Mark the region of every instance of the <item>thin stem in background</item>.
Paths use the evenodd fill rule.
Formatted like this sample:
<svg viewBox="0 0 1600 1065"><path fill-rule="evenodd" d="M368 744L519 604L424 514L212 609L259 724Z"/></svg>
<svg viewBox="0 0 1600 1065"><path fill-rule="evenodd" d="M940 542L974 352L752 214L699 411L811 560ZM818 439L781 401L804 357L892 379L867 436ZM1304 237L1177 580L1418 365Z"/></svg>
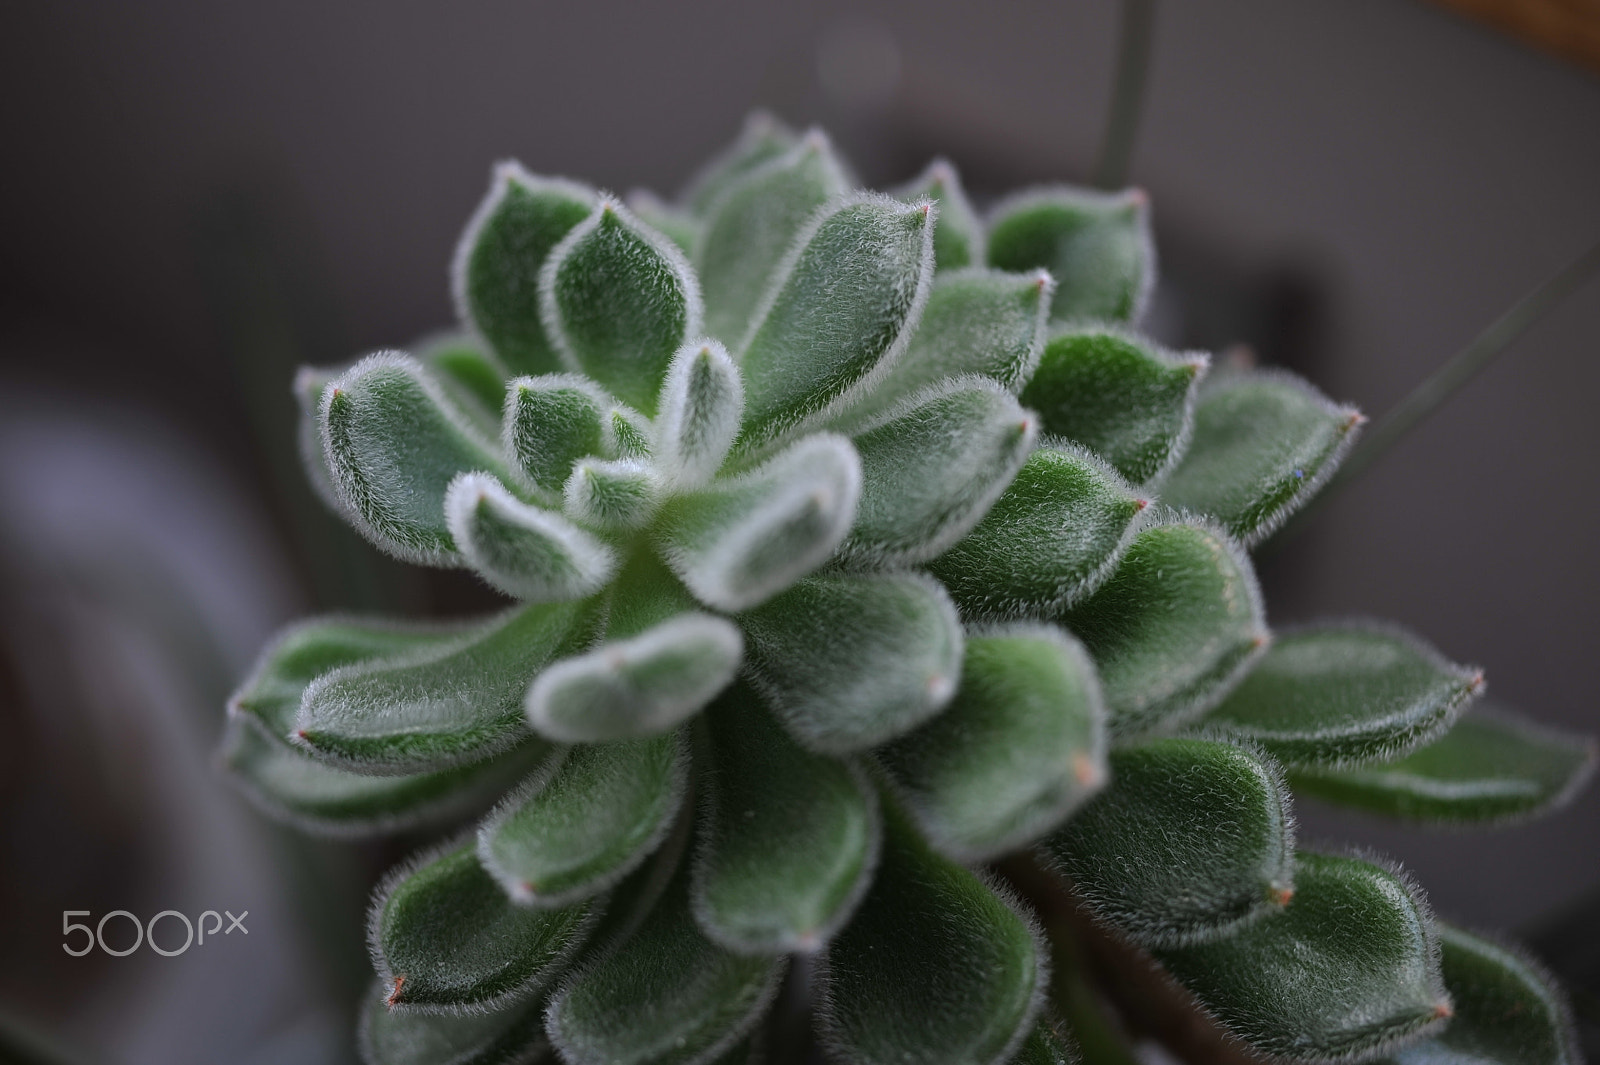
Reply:
<svg viewBox="0 0 1600 1065"><path fill-rule="evenodd" d="M1123 0L1120 11L1118 46L1110 106L1100 152L1092 177L1093 185L1103 189L1119 189L1126 185L1141 118L1152 49L1157 5L1156 0Z"/></svg>

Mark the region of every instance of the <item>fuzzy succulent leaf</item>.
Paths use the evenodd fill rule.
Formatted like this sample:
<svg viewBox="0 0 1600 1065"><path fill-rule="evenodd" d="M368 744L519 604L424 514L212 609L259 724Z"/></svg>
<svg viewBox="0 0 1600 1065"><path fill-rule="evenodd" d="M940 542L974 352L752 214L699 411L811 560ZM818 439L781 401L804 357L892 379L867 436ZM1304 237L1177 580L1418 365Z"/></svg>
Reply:
<svg viewBox="0 0 1600 1065"><path fill-rule="evenodd" d="M1564 734L1503 711L1480 708L1464 716L1443 736L1394 761L1343 769L1300 770L1290 774L1295 791L1329 802L1411 821L1473 823L1526 818L1559 806L1586 782L1598 761L1595 739Z"/></svg>
<svg viewBox="0 0 1600 1065"><path fill-rule="evenodd" d="M1094 915L1142 946L1167 946L1214 939L1287 903L1294 881L1293 829L1289 797L1275 765L1257 753L1231 744L1171 736L1110 753L1111 783L1039 849L1049 865L1067 878Z"/></svg>
<svg viewBox="0 0 1600 1065"><path fill-rule="evenodd" d="M746 417L736 449L746 453L765 448L809 420L822 419L843 409L901 356L914 333L932 283L932 205L910 205L872 194L853 194L832 202L808 223L777 272L774 286L755 315L753 330L739 352L746 390Z"/></svg>
<svg viewBox="0 0 1600 1065"><path fill-rule="evenodd" d="M460 317L480 334L509 369L516 373L543 374L563 368L542 322L538 287L541 269L551 250L593 211L596 197L592 190L575 182L531 176L515 163L503 163L495 169L490 193L469 224L461 240L452 269L452 284Z"/></svg>
<svg viewBox="0 0 1600 1065"><path fill-rule="evenodd" d="M920 728L876 752L912 818L936 848L960 861L986 860L1029 843L1051 830L1106 780L1104 709L1093 667L1080 645L1057 627L1022 624L967 638L960 686L949 708Z"/></svg>
<svg viewBox="0 0 1600 1065"><path fill-rule="evenodd" d="M689 337L700 333L703 311L698 278L677 246L639 221L617 201L606 199L551 252L540 276L541 311L552 342L569 368L584 372L615 395L647 415L653 415L658 392L672 357Z"/></svg>
<svg viewBox="0 0 1600 1065"><path fill-rule="evenodd" d="M1188 447L1197 388L1210 363L1204 354L1170 354L1148 340L1112 329L1092 328L1067 331L1051 339L1044 347L1037 369L1021 393L1022 402L1038 412L1045 432L1087 446L1135 484L1158 483Z"/></svg>
<svg viewBox="0 0 1600 1065"><path fill-rule="evenodd" d="M741 684L708 709L709 740L702 778L704 787L698 856L693 875L693 906L700 926L712 939L739 953L770 954L817 950L850 915L868 886L877 861L880 832L876 796L859 767L799 748L760 703L758 694Z"/></svg>
<svg viewBox="0 0 1600 1065"><path fill-rule="evenodd" d="M706 340L689 343L678 352L669 371L663 391L657 429L657 454L666 480L677 489L693 489L708 483L721 467L738 433L744 405L743 378L719 341Z"/></svg>
<svg viewBox="0 0 1600 1065"><path fill-rule="evenodd" d="M611 546L556 513L520 501L489 473L464 473L452 480L444 501L447 526L461 554L478 574L503 593L528 602L566 601L590 596L604 587L616 571L616 554Z"/></svg>
<svg viewBox="0 0 1600 1065"><path fill-rule="evenodd" d="M1482 671L1450 662L1418 638L1391 627L1344 623L1311 627L1281 634L1244 681L1204 719L1211 730L1259 744L1288 766L1331 767L1392 760L1442 733L1483 686Z"/></svg>
<svg viewBox="0 0 1600 1065"><path fill-rule="evenodd" d="M1079 1065L1082 1057L1076 1045L1063 1026L1046 1019L1036 1024L1014 1057L1010 1059L1009 1065Z"/></svg>
<svg viewBox="0 0 1600 1065"><path fill-rule="evenodd" d="M470 840L407 864L391 875L375 896L369 942L390 1006L414 1006L424 1010L449 1011L496 1007L549 984L581 947L600 913L598 901L588 899L562 909L541 909L515 904L480 864Z"/></svg>
<svg viewBox="0 0 1600 1065"><path fill-rule="evenodd" d="M523 696L534 677L549 662L586 644L595 628L594 604L589 601L519 607L417 648L403 656L350 664L321 675L307 687L294 722L294 738L319 758L342 768L381 775L414 773L482 760L520 741L529 734L522 712Z"/></svg>
<svg viewBox="0 0 1600 1065"><path fill-rule="evenodd" d="M932 200L938 205L939 223L934 235L935 268L942 272L981 264L985 261L986 241L983 225L966 194L955 167L945 159L936 159L915 179L894 191L897 198L909 203Z"/></svg>
<svg viewBox="0 0 1600 1065"><path fill-rule="evenodd" d="M739 618L746 636L751 675L781 721L804 747L823 753L847 753L874 746L913 729L947 706L960 680L963 639L959 618L945 591L935 582L911 572L864 575L832 575L809 578Z"/></svg>
<svg viewBox="0 0 1600 1065"><path fill-rule="evenodd" d="M883 421L853 438L862 463L862 493L855 524L842 549L846 556L877 567L924 562L939 555L968 532L985 515L1031 454L1036 433L1035 419L1002 387L980 378L966 378L932 388L909 400Z"/></svg>
<svg viewBox="0 0 1600 1065"><path fill-rule="evenodd" d="M505 403L506 376L503 370L478 342L464 334L452 333L434 337L419 344L416 351L416 358L433 373L461 408L470 409L491 423L497 422Z"/></svg>
<svg viewBox="0 0 1600 1065"><path fill-rule="evenodd" d="M639 219L672 241L685 256L691 256L700 237L701 223L692 213L666 203L649 190L633 190L627 197L627 205Z"/></svg>
<svg viewBox="0 0 1600 1065"><path fill-rule="evenodd" d="M640 864L661 843L681 805L687 778L688 752L682 737L675 733L642 740L573 746L506 800L480 827L477 838L478 860L515 901L545 908L565 906L607 889Z"/></svg>
<svg viewBox="0 0 1600 1065"><path fill-rule="evenodd" d="M593 382L578 374L549 374L536 377L521 377L508 382L503 421L503 448L518 471L550 501L558 500L575 462L582 457L601 454L605 435L605 418L610 398Z"/></svg>
<svg viewBox="0 0 1600 1065"><path fill-rule="evenodd" d="M361 1056L366 1065L529 1065L545 1059L550 1047L544 1036L542 1001L536 996L523 997L497 1009L454 1014L428 1013L387 1008L388 989L378 985L364 1002L358 1030Z"/></svg>
<svg viewBox="0 0 1600 1065"><path fill-rule="evenodd" d="M1353 408L1337 405L1299 378L1282 371L1269 372L1236 372L1214 376L1201 391L1195 410L1193 436L1184 457L1163 483L1163 499L1169 505L1212 516L1248 547L1262 540L1319 489L1337 467L1363 419Z"/></svg>
<svg viewBox="0 0 1600 1065"><path fill-rule="evenodd" d="M574 520L601 530L619 532L641 528L653 518L663 500L664 493L659 472L651 462L634 458L610 460L587 458L576 463L564 487L564 512Z"/></svg>
<svg viewBox="0 0 1600 1065"><path fill-rule="evenodd" d="M1069 446L1045 445L1035 450L975 528L928 567L969 615L990 617L1051 616L1094 591L1110 574L1139 527L1139 514L1148 504L1097 458Z"/></svg>
<svg viewBox="0 0 1600 1065"><path fill-rule="evenodd" d="M1006 1062L1029 1034L1049 978L1037 931L1003 894L970 871L934 853L900 812L885 811L885 838L879 871L857 914L830 945L822 975L819 1027L835 1059L849 1065L887 1065L911 1062L932 1065Z"/></svg>
<svg viewBox="0 0 1600 1065"><path fill-rule="evenodd" d="M1156 956L1223 1026L1257 1052L1293 1061L1326 1061L1366 1057L1440 1025L1452 1009L1441 979L1431 916L1407 880L1364 861L1301 852L1298 856L1296 894L1288 905L1226 937L1209 942L1156 950Z"/></svg>
<svg viewBox="0 0 1600 1065"><path fill-rule="evenodd" d="M416 360L397 353L380 353L364 359L323 387L319 415L324 455L337 493L359 529L380 548L406 560L433 565L459 565L461 560L445 520L444 496L456 474L473 469L502 474L506 471L495 447L450 400Z"/></svg>
<svg viewBox="0 0 1600 1065"><path fill-rule="evenodd" d="M701 214L723 191L756 168L790 151L798 140L792 130L768 112L758 110L748 114L736 141L708 163L693 179L683 197L684 202L692 213Z"/></svg>
<svg viewBox="0 0 1600 1065"><path fill-rule="evenodd" d="M1085 644L1096 663L1109 710L1112 735L1121 738L1175 726L1215 705L1267 643L1267 631L1258 589L1248 559L1221 532L1188 522L1153 526L1137 534L1112 574L1096 592L1061 616L1062 623Z"/></svg>
<svg viewBox="0 0 1600 1065"><path fill-rule="evenodd" d="M1082 189L1056 188L1021 194L998 205L989 219L988 263L1013 272L1045 267L1059 282L1052 303L1052 318L1058 321L1087 321L1135 322L1142 313L1155 279L1155 254L1149 228L1148 200L1139 190L1105 194Z"/></svg>

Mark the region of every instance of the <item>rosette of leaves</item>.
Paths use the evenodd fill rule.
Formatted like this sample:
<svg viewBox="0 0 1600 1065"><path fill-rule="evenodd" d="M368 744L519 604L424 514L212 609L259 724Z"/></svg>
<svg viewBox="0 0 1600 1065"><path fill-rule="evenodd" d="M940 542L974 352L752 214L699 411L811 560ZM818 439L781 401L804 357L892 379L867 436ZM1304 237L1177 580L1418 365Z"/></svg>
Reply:
<svg viewBox="0 0 1600 1065"><path fill-rule="evenodd" d="M337 616L297 623L275 640L231 703L225 761L261 806L312 831L350 836L468 820L468 827L391 873L374 897L369 938L378 977L360 1035L369 1062L728 1062L796 1053L786 1012L808 1012L830 1056L842 1062L1062 1062L1078 1052L1050 997L1049 950L1034 908L983 864L1032 850L1093 917L1157 961L1227 1031L1257 1051L1305 1062L1395 1052L1419 1060L1570 1061L1558 991L1514 952L1436 925L1414 884L1385 865L1295 850L1289 789L1401 816L1473 821L1528 814L1570 792L1592 752L1503 715L1479 715L1448 731L1483 679L1392 627L1347 623L1270 636L1247 553L1330 474L1361 419L1284 373L1209 373L1206 355L1167 353L1136 330L1155 271L1144 196L1049 189L1002 201L982 222L946 163L887 195L854 190L825 138L757 119L675 206L499 167L452 270L462 333L298 378L306 464L325 500L380 549L418 564L470 569L514 604L477 622L438 624Z"/></svg>

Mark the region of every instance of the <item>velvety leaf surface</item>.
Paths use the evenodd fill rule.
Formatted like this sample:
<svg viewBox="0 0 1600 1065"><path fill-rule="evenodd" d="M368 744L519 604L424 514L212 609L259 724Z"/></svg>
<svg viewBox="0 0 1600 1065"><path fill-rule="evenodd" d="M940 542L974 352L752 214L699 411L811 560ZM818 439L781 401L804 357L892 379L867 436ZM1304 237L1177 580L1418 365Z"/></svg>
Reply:
<svg viewBox="0 0 1600 1065"><path fill-rule="evenodd" d="M950 706L924 726L876 751L911 815L929 840L946 855L967 861L986 860L1026 844L1050 830L1106 781L1104 711L1092 664L1076 640L1054 626L1025 625L967 637L960 686Z"/></svg>
<svg viewBox="0 0 1600 1065"><path fill-rule="evenodd" d="M380 980L389 990L387 1003L439 1010L492 1007L547 985L582 945L599 912L592 899L561 909L543 909L516 905L479 863L470 841L404 865L381 885L373 906L370 944Z"/></svg>
<svg viewBox="0 0 1600 1065"><path fill-rule="evenodd" d="M1158 482L1182 454L1189 441L1197 387L1209 364L1201 354L1175 355L1142 338L1109 329L1074 329L1053 338L1044 348L1037 369L1021 393L1023 403L1039 413L1044 431L1087 446L1135 484Z"/></svg>
<svg viewBox="0 0 1600 1065"><path fill-rule="evenodd" d="M1051 271L1058 283L1051 308L1055 320L1131 322L1140 317L1155 279L1155 253L1149 230L1148 201L1138 189L1109 194L1070 188L1055 188L1020 195L998 205L990 218L988 263L1006 270L1021 271L1042 267Z"/></svg>
<svg viewBox="0 0 1600 1065"><path fill-rule="evenodd" d="M844 545L846 556L880 565L915 563L934 558L973 528L1011 481L1032 451L1036 431L1035 420L1003 389L991 382L970 378L923 392L883 423L854 437L862 465L862 493L853 530Z"/></svg>
<svg viewBox="0 0 1600 1065"><path fill-rule="evenodd" d="M721 344L711 339L686 345L675 357L663 389L658 420L658 448L660 465L668 482L676 488L696 488L708 483L719 470L738 432L744 404L743 381L738 369Z"/></svg>
<svg viewBox="0 0 1600 1065"><path fill-rule="evenodd" d="M497 423L505 402L505 373L480 342L468 335L448 333L419 344L416 355L419 361L432 372L459 406L485 418L491 423Z"/></svg>
<svg viewBox="0 0 1600 1065"><path fill-rule="evenodd" d="M452 268L452 283L459 315L481 335L513 373L540 374L562 369L541 320L538 284L541 268L552 249L593 210L596 195L588 188L569 181L531 176L513 162L496 167L490 193L468 226L460 242Z"/></svg>
<svg viewBox="0 0 1600 1065"><path fill-rule="evenodd" d="M1363 418L1355 409L1334 404L1298 377L1280 372L1237 372L1217 376L1201 390L1194 416L1194 431L1188 450L1163 485L1163 498L1169 505L1212 516L1248 546L1260 541L1317 491L1338 464Z"/></svg>
<svg viewBox="0 0 1600 1065"><path fill-rule="evenodd" d="M532 680L548 662L587 643L594 626L592 603L539 604L513 610L401 658L351 664L319 676L306 690L295 723L295 739L324 760L344 768L382 775L415 773L483 759L529 735L522 713L523 696Z"/></svg>
<svg viewBox="0 0 1600 1065"><path fill-rule="evenodd" d="M1146 505L1117 474L1092 456L1066 446L1043 446L1035 450L975 528L929 566L965 611L974 616L1048 616L1077 601L1098 587L1109 575L1137 529L1140 513Z"/></svg>
<svg viewBox="0 0 1600 1065"><path fill-rule="evenodd" d="M880 834L876 798L858 767L804 750L772 719L753 690L741 683L708 709L709 743L702 779L705 789L693 886L694 911L702 929L714 940L739 953L786 953L819 949L843 922L868 886L876 860Z"/></svg>
<svg viewBox="0 0 1600 1065"><path fill-rule="evenodd" d="M641 528L651 520L662 502L663 488L658 472L651 463L638 459L603 460L590 458L578 460L564 487L562 508L569 517L593 528L615 532Z"/></svg>
<svg viewBox="0 0 1600 1065"><path fill-rule="evenodd" d="M682 199L693 213L703 212L725 189L756 168L784 154L793 148L797 138L790 129L768 112L757 110L747 115L738 138L705 166L690 183Z"/></svg>
<svg viewBox="0 0 1600 1065"><path fill-rule="evenodd" d="M550 374L537 377L516 378L508 384L503 423L503 449L528 482L540 489L547 501L557 501L575 462L585 456L601 454L609 399L593 382L578 374Z"/></svg>
<svg viewBox="0 0 1600 1065"><path fill-rule="evenodd" d="M836 201L807 224L790 255L778 268L775 287L755 315L756 327L739 354L746 388L746 416L737 448L747 452L761 449L809 418L842 408L879 368L892 366L912 336L932 282L932 208L909 206L887 197L859 193Z"/></svg>
<svg viewBox="0 0 1600 1065"><path fill-rule="evenodd" d="M822 977L818 1025L836 1060L856 1065L916 1062L926 1065L1006 1062L1028 1035L1049 977L1036 930L1002 896L971 872L931 851L901 813L886 809L884 851L879 870L857 914L831 943Z"/></svg>
<svg viewBox="0 0 1600 1065"><path fill-rule="evenodd" d="M1290 777L1296 791L1325 801L1408 820L1435 822L1491 822L1530 816L1559 805L1583 786L1593 772L1597 756L1594 738L1563 734L1508 713L1483 708L1463 716L1446 734L1396 761L1340 770L1299 770Z"/></svg>
<svg viewBox="0 0 1600 1065"><path fill-rule="evenodd" d="M1208 940L1281 907L1290 898L1295 878L1290 800L1275 766L1251 751L1230 744L1189 738L1165 738L1111 752L1110 784L1041 846L1041 854L1054 869L1066 876L1094 914L1146 947Z"/></svg>
<svg viewBox="0 0 1600 1065"><path fill-rule="evenodd" d="M564 906L607 889L640 864L663 839L681 804L688 772L688 752L681 736L675 733L643 740L574 746L502 803L478 830L477 855L482 865L514 900L545 908Z"/></svg>
<svg viewBox="0 0 1600 1065"><path fill-rule="evenodd" d="M323 388L319 418L324 454L337 492L358 529L379 547L405 560L432 565L459 565L460 559L446 524L443 501L450 481L460 472L477 469L499 474L505 469L492 442L479 433L414 359L395 353L379 353L362 360Z"/></svg>
<svg viewBox="0 0 1600 1065"><path fill-rule="evenodd" d="M460 474L451 484L445 499L446 522L452 537L468 564L494 587L512 597L533 603L578 599L598 592L616 572L616 552L601 540L556 513L517 500L497 479L487 473Z"/></svg>
<svg viewBox="0 0 1600 1065"><path fill-rule="evenodd" d="M625 402L649 416L654 413L657 394L672 357L689 336L699 333L703 311L698 280L683 253L665 237L643 225L620 203L607 199L553 250L540 278L541 311L552 343L570 369L583 371Z"/></svg>
<svg viewBox="0 0 1600 1065"><path fill-rule="evenodd" d="M1077 1065L1082 1059L1078 1049L1065 1030L1047 1021L1040 1021L1032 1030L1017 1053L1010 1060L1010 1065Z"/></svg>
<svg viewBox="0 0 1600 1065"><path fill-rule="evenodd" d="M963 639L955 608L939 585L917 574L849 575L810 577L758 608L741 615L753 677L781 721L804 747L823 753L845 753L874 746L914 728L945 707L959 684Z"/></svg>
<svg viewBox="0 0 1600 1065"><path fill-rule="evenodd" d="M653 193L646 190L633 190L627 197L628 206L640 220L672 241L685 256L691 255L700 238L701 223L691 212L677 208L664 202Z"/></svg>
<svg viewBox="0 0 1600 1065"><path fill-rule="evenodd" d="M915 179L894 191L896 197L907 203L915 203L928 198L938 205L938 223L934 236L935 268L941 272L981 264L985 261L986 241L982 224L965 192L955 167L945 159L936 159Z"/></svg>
<svg viewBox="0 0 1600 1065"><path fill-rule="evenodd" d="M386 1004L389 990L380 986L364 1002L358 1032L362 1060L369 1065L527 1065L544 1060L551 1050L544 1036L542 1000L533 994L491 1011L460 1014L445 1014L389 1009Z"/></svg>
<svg viewBox="0 0 1600 1065"><path fill-rule="evenodd" d="M1438 1024L1450 1011L1434 948L1431 919L1409 884L1390 872L1360 860L1300 853L1295 896L1288 906L1224 938L1208 943L1156 950L1157 959L1230 1031L1256 1050L1296 1061L1321 1061L1370 1054Z"/></svg>
<svg viewBox="0 0 1600 1065"><path fill-rule="evenodd" d="M1206 719L1207 727L1255 742L1290 766L1341 766L1393 759L1449 728L1461 708L1483 688L1480 670L1452 663L1416 637L1390 627L1345 623L1313 627L1282 634L1240 685Z"/></svg>

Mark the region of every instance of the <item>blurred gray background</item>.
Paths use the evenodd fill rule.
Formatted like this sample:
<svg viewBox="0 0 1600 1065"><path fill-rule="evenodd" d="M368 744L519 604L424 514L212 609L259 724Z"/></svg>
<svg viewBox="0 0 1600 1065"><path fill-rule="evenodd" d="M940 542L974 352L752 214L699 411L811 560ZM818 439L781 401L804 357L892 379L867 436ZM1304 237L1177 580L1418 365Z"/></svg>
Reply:
<svg viewBox="0 0 1600 1065"><path fill-rule="evenodd" d="M457 611L485 601L469 584L391 567L320 514L297 479L291 440L290 369L404 343L451 320L445 265L497 158L626 190L674 191L755 105L829 129L869 184L904 180L936 153L951 156L980 197L1024 183L1087 180L1106 115L1116 24L1115 4L680 0L675 4L387 3L20 0L0 9L0 541L0 907L0 1009L105 1061L179 1061L340 1059L344 1021L315 1005L361 979L332 961L357 944L364 881L404 847L308 847L262 826L204 766L225 693L271 627L311 605ZM1513 301L1600 236L1600 78L1415 0L1203 0L1162 4L1132 180L1151 192L1166 280L1149 326L1171 342L1217 349L1238 342L1312 377L1327 393L1379 415ZM1275 624L1350 613L1392 618L1425 634L1450 656L1486 666L1492 695L1549 723L1600 732L1595 700L1600 601L1595 488L1600 482L1600 286L1589 284L1261 565ZM1460 835L1404 830L1306 807L1307 837L1371 844L1410 865L1443 915L1474 925L1524 926L1600 885L1600 790L1533 826ZM257 898L259 934L231 957L72 959L59 954L61 908L222 908L227 891ZM316 895L326 924L310 925L295 894L307 882L348 886Z"/></svg>

